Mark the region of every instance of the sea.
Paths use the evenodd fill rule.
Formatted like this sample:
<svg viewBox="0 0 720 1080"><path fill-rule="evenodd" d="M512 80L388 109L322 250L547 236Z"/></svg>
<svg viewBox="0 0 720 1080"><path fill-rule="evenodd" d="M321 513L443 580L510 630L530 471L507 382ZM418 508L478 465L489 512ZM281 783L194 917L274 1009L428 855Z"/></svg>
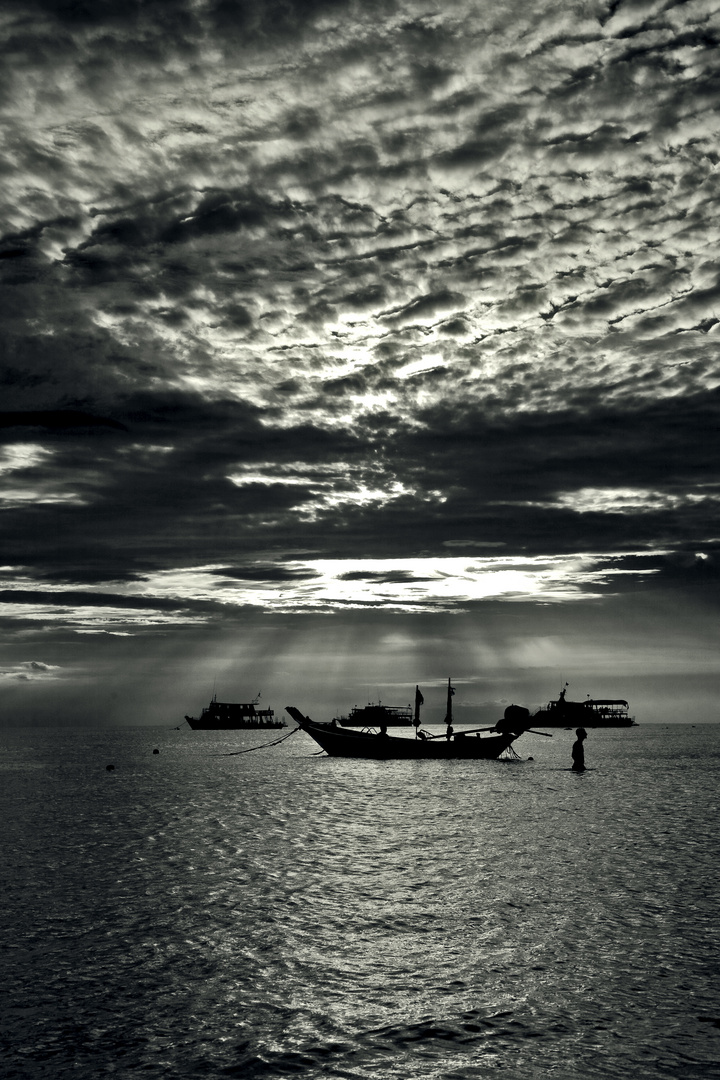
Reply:
<svg viewBox="0 0 720 1080"><path fill-rule="evenodd" d="M327 758L304 733L287 731L193 732L188 727L12 730L0 734L2 880L2 1000L0 1058L3 1080L262 1078L413 1080L697 1078L720 1077L720 905L719 886L720 725L647 724L630 729L590 730L585 745L586 773L570 772L573 732L521 736L515 761L369 762Z"/></svg>

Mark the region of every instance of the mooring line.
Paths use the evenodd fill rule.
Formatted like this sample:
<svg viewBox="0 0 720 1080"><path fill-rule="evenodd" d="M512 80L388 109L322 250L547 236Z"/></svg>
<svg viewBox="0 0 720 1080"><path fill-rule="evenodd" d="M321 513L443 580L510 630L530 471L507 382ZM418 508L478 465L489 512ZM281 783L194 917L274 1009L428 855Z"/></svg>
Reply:
<svg viewBox="0 0 720 1080"><path fill-rule="evenodd" d="M215 756L236 756L254 751L260 749L273 746L278 745L293 735L298 731L302 729L298 726L289 733L274 741L239 751L220 754Z"/></svg>

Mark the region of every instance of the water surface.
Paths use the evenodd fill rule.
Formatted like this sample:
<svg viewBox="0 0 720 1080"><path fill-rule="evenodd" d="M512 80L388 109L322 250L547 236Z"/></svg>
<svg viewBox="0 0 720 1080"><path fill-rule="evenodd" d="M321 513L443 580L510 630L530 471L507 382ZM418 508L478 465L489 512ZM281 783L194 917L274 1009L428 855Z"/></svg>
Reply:
<svg viewBox="0 0 720 1080"><path fill-rule="evenodd" d="M644 725L631 730L589 731L585 775L568 771L573 733L523 737L517 745L521 762L359 762L326 758L303 733L271 748L240 756L222 755L276 738L278 733L136 729L10 732L0 742L0 807L4 824L5 1005L1 1024L3 1075L9 1078L306 1077L468 1080L503 1074L514 1079L717 1077L720 1057L719 909L717 883L720 725Z"/></svg>

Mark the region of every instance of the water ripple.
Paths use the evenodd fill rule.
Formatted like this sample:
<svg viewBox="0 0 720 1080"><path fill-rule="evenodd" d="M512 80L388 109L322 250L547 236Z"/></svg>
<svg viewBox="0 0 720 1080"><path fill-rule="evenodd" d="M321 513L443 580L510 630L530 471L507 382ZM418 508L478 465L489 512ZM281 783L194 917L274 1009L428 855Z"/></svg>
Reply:
<svg viewBox="0 0 720 1080"><path fill-rule="evenodd" d="M306 737L246 757L222 758L237 735L131 731L37 737L10 744L1 806L5 827L6 1009L0 1025L0 1047L10 1080L215 1076L430 1080L484 1080L502 1070L516 1080L641 1077L698 1080L715 1076L719 1050L717 829L720 728L649 728L592 734L587 745L597 770L578 778L565 770L570 747L563 734L531 749L535 762L342 762L314 756Z"/></svg>

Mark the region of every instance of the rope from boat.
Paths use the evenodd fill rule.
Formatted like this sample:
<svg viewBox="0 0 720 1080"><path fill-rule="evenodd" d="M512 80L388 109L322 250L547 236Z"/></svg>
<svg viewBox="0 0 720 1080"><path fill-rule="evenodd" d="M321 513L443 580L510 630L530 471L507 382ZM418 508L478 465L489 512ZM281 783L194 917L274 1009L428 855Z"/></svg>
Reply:
<svg viewBox="0 0 720 1080"><path fill-rule="evenodd" d="M299 726L277 740L239 751L221 754L217 756L236 756L254 751L255 750L278 745L302 729Z"/></svg>
<svg viewBox="0 0 720 1080"><path fill-rule="evenodd" d="M517 752L512 745L508 745L502 753L506 755L505 760L516 761L520 761L521 759Z"/></svg>

